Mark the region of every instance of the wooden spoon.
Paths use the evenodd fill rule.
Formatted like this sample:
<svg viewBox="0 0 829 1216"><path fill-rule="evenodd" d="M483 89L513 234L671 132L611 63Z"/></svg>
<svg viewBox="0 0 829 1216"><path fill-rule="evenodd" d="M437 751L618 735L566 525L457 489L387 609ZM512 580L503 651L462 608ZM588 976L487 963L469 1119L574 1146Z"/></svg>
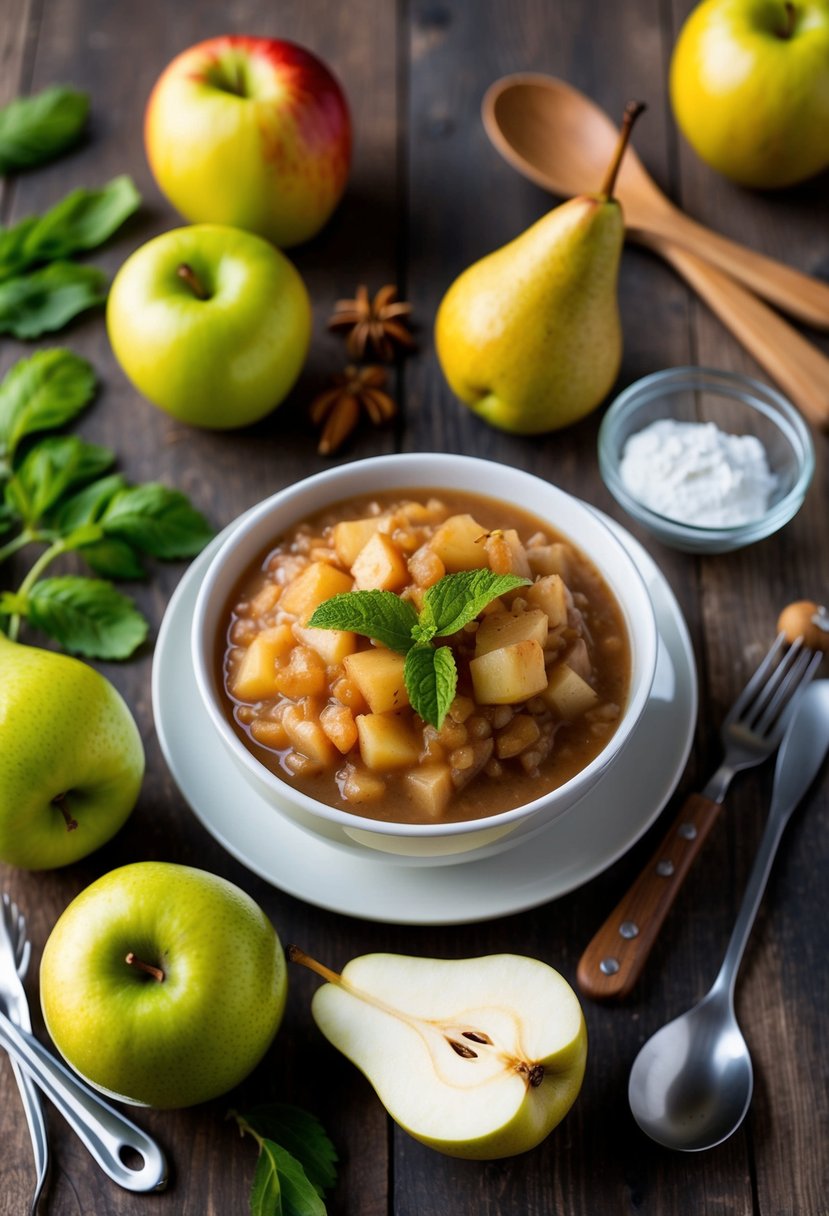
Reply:
<svg viewBox="0 0 829 1216"><path fill-rule="evenodd" d="M559 79L540 74L522 73L503 77L489 88L482 105L484 128L496 148L520 172L543 187L565 197L597 189L617 141L619 131L608 116L587 96ZM730 240L697 223L673 205L654 182L633 149L628 149L617 180L616 196L622 204L629 235L661 250L663 240L678 244L705 258L774 304L812 326L829 330L829 285Z"/></svg>
<svg viewBox="0 0 829 1216"><path fill-rule="evenodd" d="M558 194L578 194L601 177L609 139L615 144L618 133L609 118L584 95L555 78L536 75L518 75L504 78L491 87L483 101L483 121L491 141L512 165L539 185ZM659 232L629 226L630 235L665 258L692 286L814 425L824 428L829 427L829 359L731 276ZM797 311L807 319L814 319L814 297L829 296L829 289L817 281L717 236L715 241L735 250L742 259L757 260L785 279L783 295L790 308L789 280L805 283L811 295L806 307ZM629 222L631 193L636 197L642 181L682 222L686 218L663 197L630 147L617 180L617 193ZM588 123L594 125L600 136L589 148L583 132ZM808 297L797 295L794 302L801 305ZM526 122L518 122L521 112L528 116Z"/></svg>

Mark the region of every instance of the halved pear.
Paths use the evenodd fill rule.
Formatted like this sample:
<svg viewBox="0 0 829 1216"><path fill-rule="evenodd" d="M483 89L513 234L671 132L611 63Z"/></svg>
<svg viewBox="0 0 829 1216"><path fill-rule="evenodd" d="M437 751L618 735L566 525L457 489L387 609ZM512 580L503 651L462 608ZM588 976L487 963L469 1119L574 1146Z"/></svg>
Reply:
<svg viewBox="0 0 829 1216"><path fill-rule="evenodd" d="M458 960L440 960L379 953L355 958L338 975L292 946L287 955L315 971L328 981L313 997L312 1014L323 1035L364 1073L393 1119L418 1140L451 1156L492 1160L525 1152L540 1143L564 1117L579 1093L585 1069L587 1041L583 1013L573 990L558 972L539 960L508 954Z"/></svg>

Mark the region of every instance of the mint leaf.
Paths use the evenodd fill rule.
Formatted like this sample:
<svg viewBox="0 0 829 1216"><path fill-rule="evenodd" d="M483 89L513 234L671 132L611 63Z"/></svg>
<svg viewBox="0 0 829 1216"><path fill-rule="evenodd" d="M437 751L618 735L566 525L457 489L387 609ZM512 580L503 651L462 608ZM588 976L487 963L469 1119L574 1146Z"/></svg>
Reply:
<svg viewBox="0 0 829 1216"><path fill-rule="evenodd" d="M494 599L521 586L530 584L530 580L510 574L496 574L486 568L446 575L426 591L424 597L424 609L420 616L434 623L434 636L447 636L456 632L473 619Z"/></svg>
<svg viewBox="0 0 829 1216"><path fill-rule="evenodd" d="M97 522L116 493L127 486L125 478L120 474L111 474L88 485L57 505L47 521L59 531L68 534L83 525ZM102 528L99 535L103 536Z"/></svg>
<svg viewBox="0 0 829 1216"><path fill-rule="evenodd" d="M373 639L401 654L406 654L413 645L412 631L417 624L418 618L412 605L392 592L376 590L341 593L332 597L317 607L308 622L309 627L348 630Z"/></svg>
<svg viewBox="0 0 829 1216"><path fill-rule="evenodd" d="M452 650L447 645L436 649L429 643L414 645L407 654L404 669L404 679L411 705L424 720L439 729L454 698L457 685L457 671Z"/></svg>
<svg viewBox="0 0 829 1216"><path fill-rule="evenodd" d="M110 499L99 519L105 534L125 541L140 551L161 559L185 558L195 556L213 536L213 532L204 518L181 492L156 483L148 483L122 489Z"/></svg>
<svg viewBox="0 0 829 1216"><path fill-rule="evenodd" d="M60 427L78 415L93 397L95 386L95 378L90 364L70 351L59 347L41 351L14 364L0 384L0 454L11 458L22 438L38 431Z"/></svg>
<svg viewBox="0 0 829 1216"><path fill-rule="evenodd" d="M338 1159L335 1148L318 1119L303 1109L285 1103L273 1103L253 1108L244 1115L245 1120L263 1136L278 1143L300 1162L309 1180L320 1195L336 1183L336 1163Z"/></svg>
<svg viewBox="0 0 829 1216"><path fill-rule="evenodd" d="M277 1162L274 1154L268 1150L269 1141L265 1140L260 1144L260 1152L257 1162L250 1197L250 1208L251 1216L283 1216L284 1209L282 1203L280 1180Z"/></svg>
<svg viewBox="0 0 829 1216"><path fill-rule="evenodd" d="M77 315L104 302L106 295L106 276L94 267L77 265L71 262L57 261L42 269L10 279L0 285L0 333L8 333L20 339L29 339L60 329Z"/></svg>
<svg viewBox="0 0 829 1216"><path fill-rule="evenodd" d="M255 1216L273 1216L277 1212L283 1216L326 1216L326 1206L306 1175L301 1164L286 1150L270 1139L264 1138L261 1142L261 1149L251 1194L251 1213Z"/></svg>
<svg viewBox="0 0 829 1216"><path fill-rule="evenodd" d="M76 436L54 436L43 439L30 449L16 470L6 490L8 500L26 523L35 525L64 494L96 478L114 463L114 454L106 448L87 443Z"/></svg>
<svg viewBox="0 0 829 1216"><path fill-rule="evenodd" d="M0 238L0 281L12 278L40 263L51 262L97 247L110 237L140 205L141 197L131 179L124 175L114 179L99 190L76 189L40 217L28 217L12 228L5 230Z"/></svg>
<svg viewBox="0 0 829 1216"><path fill-rule="evenodd" d="M20 98L0 109L0 175L37 166L59 155L76 143L86 123L89 107L88 95L66 87L52 86L33 96Z"/></svg>
<svg viewBox="0 0 829 1216"><path fill-rule="evenodd" d="M148 625L131 600L116 590L109 582L77 576L43 578L35 583L22 606L15 608L35 627L55 638L66 650L89 658L108 659L122 659L130 656L147 636Z"/></svg>
<svg viewBox="0 0 829 1216"><path fill-rule="evenodd" d="M146 571L140 558L128 543L114 537L107 537L100 540L75 546L92 569L98 574L106 578L121 580L138 580L146 577Z"/></svg>

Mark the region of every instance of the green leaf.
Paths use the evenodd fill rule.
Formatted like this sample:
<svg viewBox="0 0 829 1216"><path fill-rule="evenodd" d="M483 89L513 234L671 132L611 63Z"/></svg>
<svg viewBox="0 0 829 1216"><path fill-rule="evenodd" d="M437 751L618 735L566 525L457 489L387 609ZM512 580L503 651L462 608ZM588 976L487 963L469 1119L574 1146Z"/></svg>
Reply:
<svg viewBox="0 0 829 1216"><path fill-rule="evenodd" d="M11 278L37 264L66 258L75 253L95 248L108 239L140 205L142 199L130 177L121 175L99 190L76 189L40 217L29 217L13 228L5 230L0 241L0 280Z"/></svg>
<svg viewBox="0 0 829 1216"><path fill-rule="evenodd" d="M89 658L108 659L122 659L131 655L147 636L147 623L130 599L122 594L107 581L74 576L43 578L35 583L28 595L23 612L30 624L55 638L66 650Z"/></svg>
<svg viewBox="0 0 829 1216"><path fill-rule="evenodd" d="M89 107L88 95L63 86L52 86L31 97L19 98L0 109L0 175L39 165L61 154L77 142L86 123Z"/></svg>
<svg viewBox="0 0 829 1216"><path fill-rule="evenodd" d="M106 298L106 276L94 267L59 261L37 271L8 280L0 285L0 333L8 333L20 339L29 339L60 329L76 316L92 307L103 303Z"/></svg>
<svg viewBox="0 0 829 1216"><path fill-rule="evenodd" d="M457 671L452 650L447 646L436 648L428 643L416 645L407 653L404 668L404 679L411 705L424 720L439 729L454 698L457 685Z"/></svg>
<svg viewBox="0 0 829 1216"><path fill-rule="evenodd" d="M113 537L107 537L101 540L77 546L78 550L85 560L96 573L106 578L121 580L138 580L146 577L146 571L139 556L127 542Z"/></svg>
<svg viewBox="0 0 829 1216"><path fill-rule="evenodd" d="M257 1216L326 1216L326 1206L309 1180L301 1164L286 1149L266 1137L262 1142L260 1155L251 1196L251 1212ZM278 1202L274 1207L274 1196Z"/></svg>
<svg viewBox="0 0 829 1216"><path fill-rule="evenodd" d="M508 574L496 574L486 568L446 575L426 591L424 597L424 608L420 618L434 625L434 636L447 636L456 632L473 619L494 599L521 586L528 585L531 580Z"/></svg>
<svg viewBox="0 0 829 1216"><path fill-rule="evenodd" d="M94 394L95 378L90 364L70 351L59 347L41 351L14 364L0 384L0 454L11 458L22 438L38 431L60 427L78 415L89 402Z"/></svg>
<svg viewBox="0 0 829 1216"><path fill-rule="evenodd" d="M213 536L213 532L202 515L192 506L184 494L157 483L148 483L124 489L112 497L99 519L106 534L126 541L139 550L161 559L185 558L195 556Z"/></svg>
<svg viewBox="0 0 829 1216"><path fill-rule="evenodd" d="M40 521L44 515L64 494L96 478L114 463L114 454L106 448L87 443L76 436L52 436L41 440L29 450L17 469L7 487L8 498L25 522L32 525Z"/></svg>
<svg viewBox="0 0 829 1216"><path fill-rule="evenodd" d="M335 1165L338 1159L335 1148L318 1119L307 1111L289 1104L281 1103L270 1103L253 1108L244 1115L244 1120L261 1135L277 1142L301 1163L309 1180L321 1195L335 1185L337 1176Z"/></svg>
<svg viewBox="0 0 829 1216"><path fill-rule="evenodd" d="M412 629L417 625L417 616L411 603L388 591L369 590L343 593L332 597L317 607L307 623L310 627L348 630L376 640L398 653L406 654L413 645Z"/></svg>
<svg viewBox="0 0 829 1216"><path fill-rule="evenodd" d="M85 524L96 523L103 514L107 506L116 493L126 487L126 479L120 474L111 474L92 483L59 504L49 518L49 523L62 533L68 533ZM102 528L99 534L103 535Z"/></svg>

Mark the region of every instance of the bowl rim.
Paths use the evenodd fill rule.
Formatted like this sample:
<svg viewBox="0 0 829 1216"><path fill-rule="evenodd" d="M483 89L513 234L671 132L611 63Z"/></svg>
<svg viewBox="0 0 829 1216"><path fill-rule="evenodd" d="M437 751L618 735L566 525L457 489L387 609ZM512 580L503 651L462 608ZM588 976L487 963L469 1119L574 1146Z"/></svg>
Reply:
<svg viewBox="0 0 829 1216"><path fill-rule="evenodd" d="M683 365L659 370L636 380L617 395L606 410L598 432L598 453L600 473L613 497L636 519L658 533L697 542L761 539L777 530L793 516L806 494L815 471L815 448L808 426L797 408L776 388L746 374L702 366ZM667 396L689 388L707 388L745 404L768 418L787 439L797 459L798 475L791 489L756 520L730 525L713 526L688 523L657 512L629 493L619 474L621 447L618 437L619 425L632 413L632 403L646 405L662 392Z"/></svg>
<svg viewBox="0 0 829 1216"><path fill-rule="evenodd" d="M551 797L565 790L572 795L563 811L569 809L600 773L609 766L640 719L650 694L656 667L658 637L654 612L645 581L630 554L596 511L581 499L525 470L499 462L459 454L407 452L348 461L290 484L247 510L213 556L199 587L191 627L191 652L199 694L223 742L255 781L309 814L344 828L387 836L434 840L511 826L541 810ZM216 639L206 636L206 619L213 596L218 593L224 564L240 544L272 515L289 508L295 499L317 491L317 504L304 511L317 511L352 495L372 492L371 473L408 468L414 463L428 461L431 472L422 489L453 488L449 471L461 465L478 476L483 487L496 469L527 483L528 496L535 487L569 500L588 515L606 543L627 568L624 595L631 595L637 619L643 622L637 650L642 674L637 688L631 690L620 725L599 753L569 780L529 802L482 818L440 823L411 823L374 819L315 800L265 766L238 738L219 702L211 658ZM336 492L345 472L355 478L357 468L366 471L365 488ZM418 489L419 474L412 480L399 480L381 489ZM274 526L274 537L303 518L291 515ZM630 611L614 590L624 614L631 644Z"/></svg>

